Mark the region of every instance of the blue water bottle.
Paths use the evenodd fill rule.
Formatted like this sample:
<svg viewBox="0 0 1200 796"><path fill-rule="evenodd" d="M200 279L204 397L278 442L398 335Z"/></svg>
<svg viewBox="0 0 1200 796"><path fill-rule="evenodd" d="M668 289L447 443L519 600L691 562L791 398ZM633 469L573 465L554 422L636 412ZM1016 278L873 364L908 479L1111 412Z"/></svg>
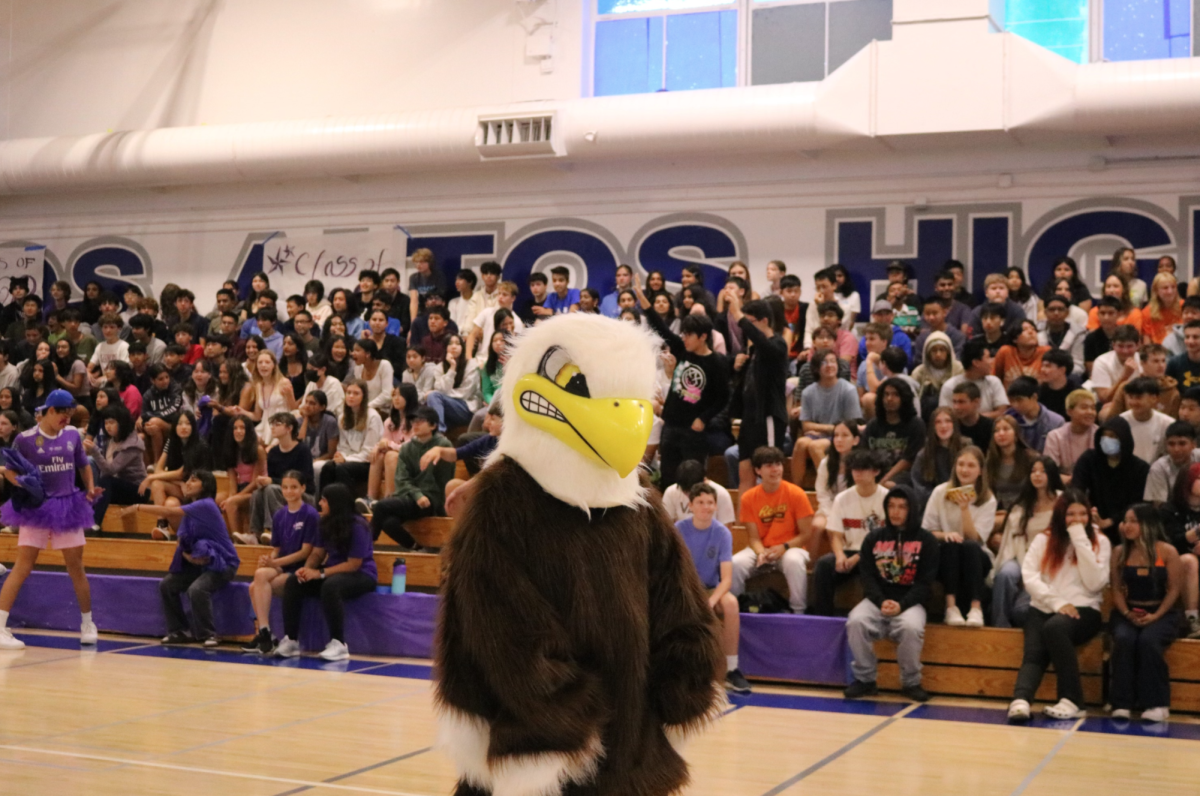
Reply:
<svg viewBox="0 0 1200 796"><path fill-rule="evenodd" d="M391 590L393 594L404 594L406 589L406 574L407 570L405 558L397 558L394 565Z"/></svg>

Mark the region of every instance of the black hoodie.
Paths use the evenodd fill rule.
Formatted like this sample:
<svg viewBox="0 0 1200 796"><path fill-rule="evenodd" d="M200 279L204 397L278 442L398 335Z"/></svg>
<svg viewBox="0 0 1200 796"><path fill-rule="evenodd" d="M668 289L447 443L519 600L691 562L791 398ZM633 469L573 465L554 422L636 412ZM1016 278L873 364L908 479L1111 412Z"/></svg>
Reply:
<svg viewBox="0 0 1200 796"><path fill-rule="evenodd" d="M885 519L889 502L895 498L903 497L907 500L909 508L908 520L903 528L898 528L887 521L884 526L868 534L861 546L859 569L865 597L879 608L885 600L893 600L899 603L902 611L925 601L932 593L932 586L938 571L939 543L932 533L920 527L919 503L914 493L905 486L896 486L884 498Z"/></svg>
<svg viewBox="0 0 1200 796"><path fill-rule="evenodd" d="M1134 440L1128 422L1119 416L1109 420L1095 432L1093 449L1086 451L1076 462L1072 476L1071 485L1085 492L1102 518L1114 520L1114 524L1105 531L1114 545L1119 541L1116 523L1120 521L1128 507L1143 501L1146 482L1150 469L1148 464L1134 455ZM1115 432L1121 444L1120 458L1116 467L1110 466L1106 455L1102 452L1100 442L1104 430Z"/></svg>

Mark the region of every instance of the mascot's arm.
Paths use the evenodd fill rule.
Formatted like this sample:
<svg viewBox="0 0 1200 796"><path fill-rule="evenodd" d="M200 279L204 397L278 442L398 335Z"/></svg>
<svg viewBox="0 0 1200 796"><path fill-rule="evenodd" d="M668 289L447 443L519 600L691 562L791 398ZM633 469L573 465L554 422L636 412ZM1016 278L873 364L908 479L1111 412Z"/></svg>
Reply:
<svg viewBox="0 0 1200 796"><path fill-rule="evenodd" d="M685 737L698 731L719 716L725 705L724 692L720 682L724 669L724 660L720 647L715 614L708 604L704 589L684 544L655 500L653 508L645 511L652 519L649 581L650 585L651 655L648 691L673 743L678 748Z"/></svg>
<svg viewBox="0 0 1200 796"><path fill-rule="evenodd" d="M443 600L439 658L440 745L455 761L463 779L498 796L539 796L559 793L568 782L589 782L603 754L599 733L607 712L598 679L573 660L570 641L554 610L526 577L521 552L500 541L521 538L517 530L497 526L517 523L515 518L489 512L485 495L476 494L453 539Z"/></svg>

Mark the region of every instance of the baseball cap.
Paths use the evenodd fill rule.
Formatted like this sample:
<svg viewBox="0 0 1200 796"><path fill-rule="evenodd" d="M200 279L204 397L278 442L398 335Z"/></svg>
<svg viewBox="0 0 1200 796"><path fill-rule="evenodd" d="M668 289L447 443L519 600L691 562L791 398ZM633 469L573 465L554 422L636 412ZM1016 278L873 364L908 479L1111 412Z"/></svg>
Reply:
<svg viewBox="0 0 1200 796"><path fill-rule="evenodd" d="M75 399L68 391L60 389L55 389L49 393L43 405L37 408L37 412L44 412L47 408L62 409L66 409L73 408L76 403Z"/></svg>
<svg viewBox="0 0 1200 796"><path fill-rule="evenodd" d="M894 312L894 308L890 301L883 299L879 299L872 305L872 314L879 312Z"/></svg>

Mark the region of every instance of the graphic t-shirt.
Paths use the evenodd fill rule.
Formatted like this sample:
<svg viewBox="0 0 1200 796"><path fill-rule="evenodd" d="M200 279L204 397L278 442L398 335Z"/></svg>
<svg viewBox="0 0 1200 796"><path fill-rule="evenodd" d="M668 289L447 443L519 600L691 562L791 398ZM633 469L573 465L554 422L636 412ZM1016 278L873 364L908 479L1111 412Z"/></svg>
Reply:
<svg viewBox="0 0 1200 796"><path fill-rule="evenodd" d="M89 466L78 429L68 426L54 437L46 434L36 425L17 436L14 446L23 457L39 469L46 497L65 497L77 492L75 477L78 470Z"/></svg>
<svg viewBox="0 0 1200 796"><path fill-rule="evenodd" d="M787 542L796 535L796 520L812 516L814 512L804 490L792 483L783 481L775 492L767 493L760 484L749 490L740 500L740 515L743 523L756 525L762 545L767 548Z"/></svg>
<svg viewBox="0 0 1200 796"><path fill-rule="evenodd" d="M916 579L920 558L923 551L924 543L920 538L901 542L895 538L887 539L881 538L872 547L871 554L874 559L877 569L883 581L896 586L912 586Z"/></svg>
<svg viewBox="0 0 1200 796"><path fill-rule="evenodd" d="M696 529L692 518L688 517L676 523L676 527L690 552L697 571L706 588L713 589L720 583L720 563L732 562L732 536L730 531L722 524L714 519L708 528L701 530Z"/></svg>
<svg viewBox="0 0 1200 796"><path fill-rule="evenodd" d="M844 538L844 548L848 551L858 551L867 535L871 532L883 526L885 521L884 498L889 490L877 485L873 495L866 497L861 496L855 488L849 488L838 494L833 503L833 509L826 526L828 531L842 533Z"/></svg>
<svg viewBox="0 0 1200 796"><path fill-rule="evenodd" d="M298 511L292 513L285 504L273 515L271 543L280 550L280 557L289 556L299 551L306 542L315 546L320 545L319 515L315 507L303 502ZM297 562L296 568L304 562Z"/></svg>

